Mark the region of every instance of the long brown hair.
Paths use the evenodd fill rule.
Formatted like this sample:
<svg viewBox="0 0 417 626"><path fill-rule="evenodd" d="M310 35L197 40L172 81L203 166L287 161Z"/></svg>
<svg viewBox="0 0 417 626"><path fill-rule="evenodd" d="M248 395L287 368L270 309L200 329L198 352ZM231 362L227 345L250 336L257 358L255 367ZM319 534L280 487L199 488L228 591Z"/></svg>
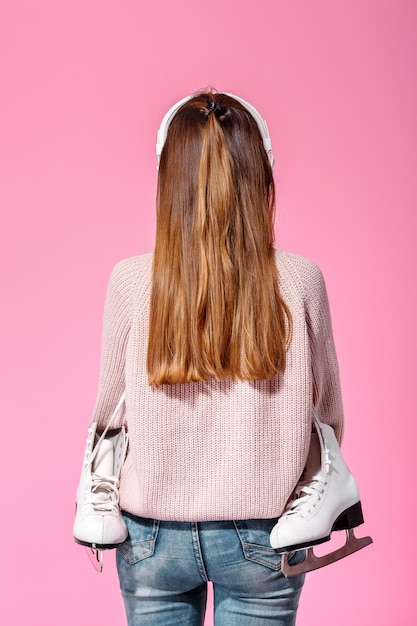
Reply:
<svg viewBox="0 0 417 626"><path fill-rule="evenodd" d="M181 106L171 121L159 163L157 198L157 229L154 255L147 364L150 385L195 381L235 379L250 380L269 379L284 370L286 349L291 330L290 313L280 295L273 246L273 225L275 193L272 171L256 121L244 106L228 95L217 93L200 93Z"/></svg>

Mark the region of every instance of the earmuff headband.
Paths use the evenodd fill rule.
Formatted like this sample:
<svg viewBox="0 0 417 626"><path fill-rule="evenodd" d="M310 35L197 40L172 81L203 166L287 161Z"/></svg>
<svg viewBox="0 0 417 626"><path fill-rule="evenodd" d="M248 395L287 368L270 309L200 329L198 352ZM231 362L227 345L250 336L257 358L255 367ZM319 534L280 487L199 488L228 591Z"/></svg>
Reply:
<svg viewBox="0 0 417 626"><path fill-rule="evenodd" d="M245 107L252 116L257 124L259 130L263 140L263 144L272 168L274 165L274 158L272 152L272 142L268 130L266 122L254 106L236 95L225 92L221 92L233 98ZM166 138L169 126L173 118L180 107L196 95L193 94L182 99L172 106L165 115L162 121L157 135L156 152L159 161Z"/></svg>

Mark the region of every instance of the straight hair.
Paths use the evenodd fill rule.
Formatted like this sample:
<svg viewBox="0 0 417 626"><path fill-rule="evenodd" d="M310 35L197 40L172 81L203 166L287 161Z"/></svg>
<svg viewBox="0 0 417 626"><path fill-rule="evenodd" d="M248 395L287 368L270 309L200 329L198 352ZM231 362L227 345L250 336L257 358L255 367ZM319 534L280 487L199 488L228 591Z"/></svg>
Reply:
<svg viewBox="0 0 417 626"><path fill-rule="evenodd" d="M272 171L256 121L244 106L228 95L216 93L200 93L181 106L171 121L159 163L157 195L157 226L152 275L147 363L149 383L155 385L228 379L255 380L271 379L284 370L286 350L291 333L291 315L280 294L273 244L273 226L275 202L275 191Z"/></svg>

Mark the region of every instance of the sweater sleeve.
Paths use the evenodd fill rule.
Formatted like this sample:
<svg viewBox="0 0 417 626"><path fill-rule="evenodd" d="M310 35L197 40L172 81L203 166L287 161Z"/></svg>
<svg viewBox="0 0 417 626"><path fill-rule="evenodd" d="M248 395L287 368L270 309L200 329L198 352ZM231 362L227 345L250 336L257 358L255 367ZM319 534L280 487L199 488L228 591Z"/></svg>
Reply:
<svg viewBox="0 0 417 626"><path fill-rule="evenodd" d="M132 294L135 278L133 259L126 259L115 266L110 276L105 303L102 336L100 375L98 393L92 421L97 421L99 432L104 429L114 410L125 388L125 365L126 347L131 324ZM119 427L124 419L125 407L123 406L114 424L115 428Z"/></svg>
<svg viewBox="0 0 417 626"><path fill-rule="evenodd" d="M306 287L307 293L305 308L306 318L311 350L311 360L313 384L313 403L321 421L332 426L340 445L342 439L344 422L338 362L334 342L330 312L326 286L321 272L316 265L311 264L308 283Z"/></svg>

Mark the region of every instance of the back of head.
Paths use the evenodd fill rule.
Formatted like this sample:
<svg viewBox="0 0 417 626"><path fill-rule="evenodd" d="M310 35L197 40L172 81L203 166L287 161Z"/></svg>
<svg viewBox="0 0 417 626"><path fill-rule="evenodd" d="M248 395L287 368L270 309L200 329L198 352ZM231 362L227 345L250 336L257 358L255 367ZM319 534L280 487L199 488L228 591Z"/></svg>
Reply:
<svg viewBox="0 0 417 626"><path fill-rule="evenodd" d="M223 93L200 93L186 100L176 111L169 123L160 156L157 199L157 232L154 258L148 355L148 371L150 384L185 382L213 379L240 378L246 380L271 378L283 369L290 322L289 314L279 294L277 273L273 252L274 187L271 164L257 121L242 101Z"/></svg>

